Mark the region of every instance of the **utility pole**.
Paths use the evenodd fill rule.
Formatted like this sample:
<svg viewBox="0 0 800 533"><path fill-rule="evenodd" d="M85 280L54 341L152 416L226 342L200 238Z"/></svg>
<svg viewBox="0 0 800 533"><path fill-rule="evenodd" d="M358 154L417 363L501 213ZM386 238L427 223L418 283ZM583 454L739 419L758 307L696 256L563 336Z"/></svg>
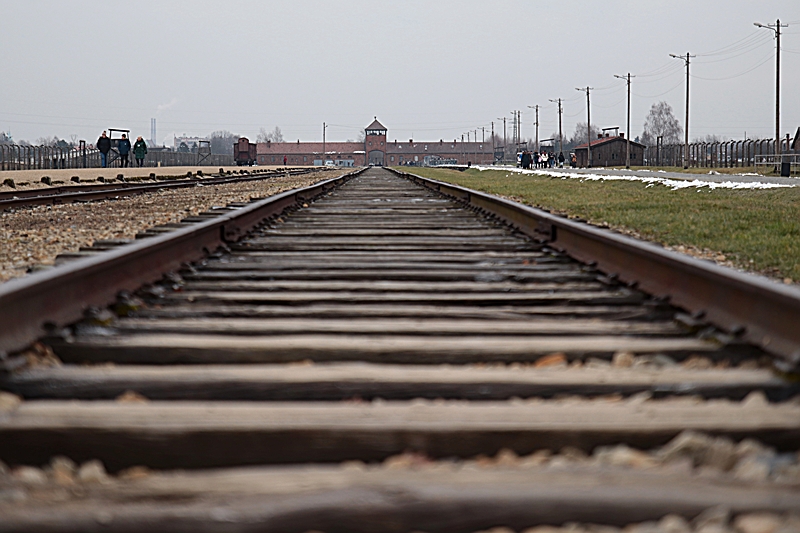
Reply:
<svg viewBox="0 0 800 533"><path fill-rule="evenodd" d="M496 153L495 142L494 125L494 121L492 121L491 124L491 128L492 150L492 162L494 165L495 161Z"/></svg>
<svg viewBox="0 0 800 533"><path fill-rule="evenodd" d="M506 158L507 145L506 132L506 117L502 117L503 123L503 130L504 134L503 139L504 142L503 147L503 162L505 162ZM496 119L500 121L500 118Z"/></svg>
<svg viewBox="0 0 800 533"><path fill-rule="evenodd" d="M516 156L516 147L518 143L517 134L517 114L516 110L512 111L513 117L512 139L514 144L514 150L512 154L515 160Z"/></svg>
<svg viewBox="0 0 800 533"><path fill-rule="evenodd" d="M527 107L535 110L535 120L534 124L535 128L535 143L534 150L538 152L539 150L539 106L538 104L533 106L527 106Z"/></svg>
<svg viewBox="0 0 800 533"><path fill-rule="evenodd" d="M587 148L587 168L592 167L591 146L592 135L591 132L590 109L590 92L593 88L588 86L585 88L577 88L575 89L582 92L584 91L586 92L587 102L587 135L588 139Z"/></svg>
<svg viewBox="0 0 800 533"><path fill-rule="evenodd" d="M325 166L326 156L326 131L327 125L324 121L323 124L323 148L322 163L323 167Z"/></svg>
<svg viewBox="0 0 800 533"><path fill-rule="evenodd" d="M635 77L628 73L627 76L614 75L614 77L625 80L627 84L627 121L626 144L626 168L630 169L630 142L631 132L630 128L631 106L631 77Z"/></svg>
<svg viewBox="0 0 800 533"><path fill-rule="evenodd" d="M780 165L780 157L782 150L780 135L780 49L780 44L781 28L787 28L788 24L781 25L779 18L775 24L764 25L757 22L753 24L758 27L772 30L775 34L776 40L776 107L775 130L775 145L776 165Z"/></svg>
<svg viewBox="0 0 800 533"><path fill-rule="evenodd" d="M694 57L687 52L686 57L670 54L671 57L683 60L685 62L686 70L686 99L685 108L686 106L685 115L685 140L683 158L683 168L688 170L688 156L689 134L689 85L690 73L689 75L690 58Z"/></svg>
<svg viewBox="0 0 800 533"><path fill-rule="evenodd" d="M559 128L559 152L563 152L563 145L562 122L562 114L563 110L562 105L562 99L560 98L558 99L551 99L548 101L558 104Z"/></svg>

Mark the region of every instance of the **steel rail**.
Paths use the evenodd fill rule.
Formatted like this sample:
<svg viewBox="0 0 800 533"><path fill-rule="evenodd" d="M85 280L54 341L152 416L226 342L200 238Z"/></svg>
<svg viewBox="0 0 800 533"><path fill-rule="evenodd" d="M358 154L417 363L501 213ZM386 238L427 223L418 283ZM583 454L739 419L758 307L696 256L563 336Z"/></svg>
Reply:
<svg viewBox="0 0 800 533"><path fill-rule="evenodd" d="M160 189L173 189L194 187L199 184L208 185L216 185L260 180L279 175L284 176L285 172L276 172L269 171L253 175L200 178L166 180L154 183L124 182L115 184L97 185L60 186L56 188L0 193L0 210L16 207L34 205L52 205L76 201L86 201L106 199L122 196L127 196ZM288 171L289 176L300 175L315 171L310 169Z"/></svg>
<svg viewBox="0 0 800 533"><path fill-rule="evenodd" d="M166 273L177 269L184 263L199 259L205 254L242 237L248 231L269 217L278 215L291 206L309 201L337 186L363 171L359 170L311 186L284 192L204 222L158 236L146 239L91 257L76 260L61 267L12 280L0 286L0 351L11 353L25 348L48 331L63 326L80 318L85 309L92 306L109 305L120 291L133 290L144 284L154 282Z"/></svg>
<svg viewBox="0 0 800 533"><path fill-rule="evenodd" d="M149 185L156 183L162 184L179 183L187 183L187 179L208 181L212 180L233 179L241 176L218 176L208 175L204 178L196 177L189 178L185 176L165 178L152 183L153 177L131 177L129 181L124 181L115 183L103 182L96 184L54 185L46 188L0 192L0 201L22 198L80 192L89 192L128 188L142 186L142 181L147 180ZM263 171L256 174L250 174L246 177L251 177L281 174L284 172Z"/></svg>
<svg viewBox="0 0 800 533"><path fill-rule="evenodd" d="M734 270L667 250L651 243L641 241L607 230L554 215L546 211L452 184L390 169L397 174L479 210L497 217L530 237L548 242L550 246L579 260L596 264L598 269L624 283L634 284L657 297L668 298L670 302L727 331L734 337L758 346L779 357L775 364L780 370L794 372L800 369L800 289Z"/></svg>

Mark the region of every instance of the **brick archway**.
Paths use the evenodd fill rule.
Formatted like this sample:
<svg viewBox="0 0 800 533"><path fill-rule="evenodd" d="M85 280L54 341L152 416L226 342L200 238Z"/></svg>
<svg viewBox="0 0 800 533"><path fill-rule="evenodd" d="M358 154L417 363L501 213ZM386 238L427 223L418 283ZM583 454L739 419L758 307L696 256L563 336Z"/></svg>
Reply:
<svg viewBox="0 0 800 533"><path fill-rule="evenodd" d="M376 165L383 166L385 161L385 152L378 150L373 150L368 153L368 164L372 165Z"/></svg>

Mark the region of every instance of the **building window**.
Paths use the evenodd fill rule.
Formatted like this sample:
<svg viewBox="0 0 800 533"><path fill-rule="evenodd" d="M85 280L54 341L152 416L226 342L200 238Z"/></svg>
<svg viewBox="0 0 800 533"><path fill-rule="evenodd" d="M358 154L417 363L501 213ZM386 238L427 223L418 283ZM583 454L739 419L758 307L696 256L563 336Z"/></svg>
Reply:
<svg viewBox="0 0 800 533"><path fill-rule="evenodd" d="M272 162L274 163L276 161L276 157L274 156L272 156Z"/></svg>
<svg viewBox="0 0 800 533"><path fill-rule="evenodd" d="M382 147L384 144L384 143L382 140L380 144Z"/></svg>
<svg viewBox="0 0 800 533"><path fill-rule="evenodd" d="M303 161L306 162L307 160L307 156L303 156Z"/></svg>
<svg viewBox="0 0 800 533"><path fill-rule="evenodd" d="M391 162L394 162L395 160L394 156L391 156L390 159Z"/></svg>

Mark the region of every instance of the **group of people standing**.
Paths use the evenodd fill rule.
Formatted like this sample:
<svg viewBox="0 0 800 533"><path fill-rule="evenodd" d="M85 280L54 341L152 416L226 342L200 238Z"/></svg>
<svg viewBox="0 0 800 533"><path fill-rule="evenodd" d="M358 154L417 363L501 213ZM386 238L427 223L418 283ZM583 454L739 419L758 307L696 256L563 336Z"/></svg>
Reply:
<svg viewBox="0 0 800 533"><path fill-rule="evenodd" d="M521 153L520 163L523 169L542 168L554 168L557 162L559 168L563 168L566 160L563 152L559 152L558 156L555 156L555 153L549 153L545 151L540 152L536 151L532 152L526 150ZM571 154L570 164L572 168L576 168L576 158L575 154Z"/></svg>
<svg viewBox="0 0 800 533"><path fill-rule="evenodd" d="M147 147L146 143L140 135L132 146L126 134L122 134L121 139L117 140L116 147L120 157L120 167L129 167L129 153L133 150L136 161L138 167L142 167L144 163L144 159L147 152ZM112 146L112 140L107 136L107 132L103 131L96 144L96 147L100 153L101 159L101 166L106 169L108 162L108 154L111 150Z"/></svg>

